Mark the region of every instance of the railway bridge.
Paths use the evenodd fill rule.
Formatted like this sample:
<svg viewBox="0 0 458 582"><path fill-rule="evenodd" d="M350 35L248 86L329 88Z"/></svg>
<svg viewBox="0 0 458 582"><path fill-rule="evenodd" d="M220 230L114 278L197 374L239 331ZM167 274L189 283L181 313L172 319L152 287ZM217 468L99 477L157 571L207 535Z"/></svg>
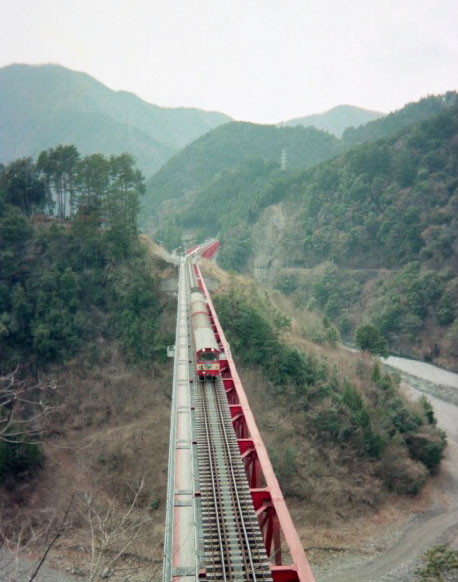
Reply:
<svg viewBox="0 0 458 582"><path fill-rule="evenodd" d="M314 582L313 575L286 505L235 366L230 349L196 260L200 256L211 258L219 247L219 241L210 241L204 245L191 248L180 261L172 404L170 431L169 464L163 571L163 582L195 582L202 580L229 582ZM190 318L190 292L198 286L205 298L212 329L220 350L221 375L214 381L201 382L195 375L195 352Z"/></svg>

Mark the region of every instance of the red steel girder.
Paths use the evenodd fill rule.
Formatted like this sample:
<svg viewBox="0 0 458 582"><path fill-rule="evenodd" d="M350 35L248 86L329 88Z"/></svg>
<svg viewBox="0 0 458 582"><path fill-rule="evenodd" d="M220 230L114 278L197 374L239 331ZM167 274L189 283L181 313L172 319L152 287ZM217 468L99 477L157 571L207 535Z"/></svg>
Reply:
<svg viewBox="0 0 458 582"><path fill-rule="evenodd" d="M274 582L300 582L301 578L299 577L299 573L297 569L294 565L283 566L285 565L279 566L275 565L270 567L272 575Z"/></svg>
<svg viewBox="0 0 458 582"><path fill-rule="evenodd" d="M264 542L269 545L269 555L273 550L275 565L271 565L271 571L275 582L315 582L315 580L301 542L291 518L265 447L255 421L240 379L235 366L230 349L199 268L195 264L195 270L199 286L205 295L219 335L219 339L227 360L228 370L223 373L223 382L230 377L237 395L235 404L230 405L232 418L238 440L251 439L255 450L265 488L252 490L252 495L256 510L262 509L259 515L266 513L262 518L264 525ZM280 533L283 534L293 564L281 565L280 542ZM255 506L261 497L260 505Z"/></svg>
<svg viewBox="0 0 458 582"><path fill-rule="evenodd" d="M194 250L198 248L198 245L195 245L191 247L187 249L186 249L185 253L186 255L190 255Z"/></svg>
<svg viewBox="0 0 458 582"><path fill-rule="evenodd" d="M278 518L272 500L271 494L268 488L254 488L250 490L254 506L264 540L266 551L269 558L274 561L276 565L281 565L281 560L282 556L281 552L280 531Z"/></svg>
<svg viewBox="0 0 458 582"><path fill-rule="evenodd" d="M205 258L209 259L213 257L216 253L218 250L220 246L220 241L216 240L207 247L202 253L202 257Z"/></svg>
<svg viewBox="0 0 458 582"><path fill-rule="evenodd" d="M185 250L185 254L188 256L193 254L200 255L204 258L211 259L215 255L218 250L220 246L220 240L215 240L209 243L201 245L195 245Z"/></svg>
<svg viewBox="0 0 458 582"><path fill-rule="evenodd" d="M249 483L250 489L259 488L261 485L261 473L260 466L255 447L253 441L250 439L238 439L239 448Z"/></svg>

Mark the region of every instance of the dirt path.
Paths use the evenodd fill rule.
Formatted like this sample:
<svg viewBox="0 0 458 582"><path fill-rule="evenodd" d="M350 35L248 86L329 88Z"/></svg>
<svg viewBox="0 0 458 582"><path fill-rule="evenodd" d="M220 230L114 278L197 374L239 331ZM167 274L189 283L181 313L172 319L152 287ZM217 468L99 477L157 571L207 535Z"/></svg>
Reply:
<svg viewBox="0 0 458 582"><path fill-rule="evenodd" d="M324 568L314 569L317 582L412 582L413 574L424 551L433 545L458 537L458 407L454 404L428 396L434 407L439 426L446 431L449 444L440 475L434 478L431 489L431 505L427 511L412 516L407 523L393 531L386 532L379 538L374 540L374 547L383 548L376 556L351 555L336 558ZM419 391L404 383L404 390L417 399L425 391L425 386Z"/></svg>

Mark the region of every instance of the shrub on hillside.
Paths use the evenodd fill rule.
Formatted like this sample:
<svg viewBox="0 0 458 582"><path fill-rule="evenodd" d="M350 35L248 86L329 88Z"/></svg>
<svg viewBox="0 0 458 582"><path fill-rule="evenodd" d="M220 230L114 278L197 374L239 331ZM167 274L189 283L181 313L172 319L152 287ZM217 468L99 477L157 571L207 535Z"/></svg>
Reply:
<svg viewBox="0 0 458 582"><path fill-rule="evenodd" d="M412 460L409 456L409 452L401 440L394 442L386 448L377 470L377 474L382 481L387 490L403 495L413 495L417 494L425 483L428 475L428 471L422 463Z"/></svg>
<svg viewBox="0 0 458 582"><path fill-rule="evenodd" d="M357 346L362 350L368 351L371 353L385 357L389 354L388 353L385 340L378 328L370 324L366 324L359 327L356 332L356 337L355 337Z"/></svg>
<svg viewBox="0 0 458 582"><path fill-rule="evenodd" d="M297 350L286 345L280 341L280 330L290 324L283 318L278 316L260 297L253 294L249 297L237 293L233 288L229 294L215 297L214 303L221 321L232 347L243 363L247 364L264 366L273 383L279 386L293 385L299 394L305 386L314 382L317 369L316 364L311 358L306 358ZM270 317L266 315L270 310Z"/></svg>
<svg viewBox="0 0 458 582"><path fill-rule="evenodd" d="M443 457L446 440L445 433L429 426L423 426L420 432L410 435L407 440L409 451L412 458L421 462L430 472L436 469Z"/></svg>
<svg viewBox="0 0 458 582"><path fill-rule="evenodd" d="M453 582L457 580L458 568L458 550L450 548L442 544L428 550L423 557L424 566L416 570L416 579L420 582Z"/></svg>

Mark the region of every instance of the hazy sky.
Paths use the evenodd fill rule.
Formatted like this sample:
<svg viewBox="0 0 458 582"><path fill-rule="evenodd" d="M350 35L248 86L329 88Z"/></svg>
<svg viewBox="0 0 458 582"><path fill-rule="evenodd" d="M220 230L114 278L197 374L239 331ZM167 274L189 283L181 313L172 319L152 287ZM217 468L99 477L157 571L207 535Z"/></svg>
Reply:
<svg viewBox="0 0 458 582"><path fill-rule="evenodd" d="M458 88L458 0L100 0L6 0L2 3L0 29L0 67L14 62L33 63L53 62L90 74L111 88L129 90L150 102L166 106L191 106L224 112L238 119L260 122L275 122L326 110L336 105L346 103L387 112L426 95Z"/></svg>

